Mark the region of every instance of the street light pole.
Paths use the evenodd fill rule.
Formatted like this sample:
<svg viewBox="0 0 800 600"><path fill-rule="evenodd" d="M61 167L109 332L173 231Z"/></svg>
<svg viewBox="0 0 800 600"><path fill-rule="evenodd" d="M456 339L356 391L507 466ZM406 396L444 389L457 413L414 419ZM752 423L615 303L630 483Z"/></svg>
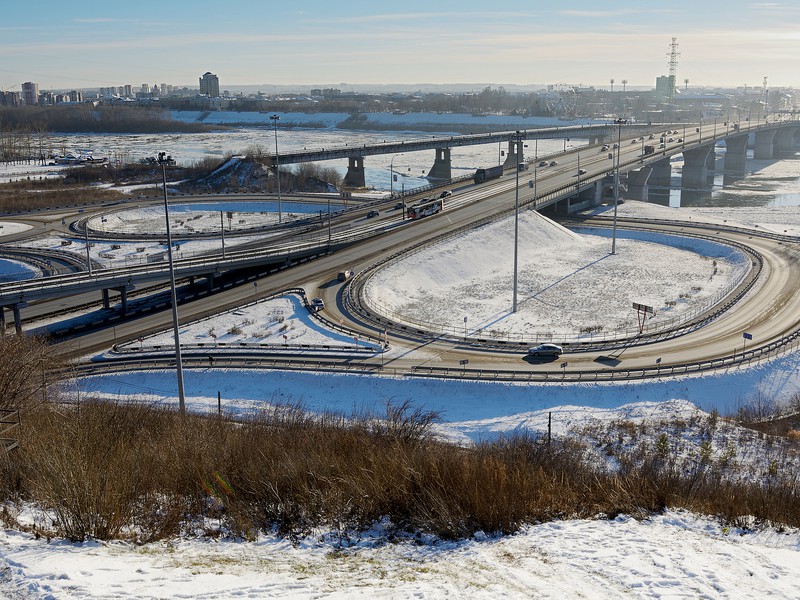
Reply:
<svg viewBox="0 0 800 600"><path fill-rule="evenodd" d="M616 240L617 218L619 195L619 174L621 145L621 135L622 119L617 119L618 129L618 136L614 182L614 209L612 231L612 245L611 254L616 255Z"/></svg>
<svg viewBox="0 0 800 600"><path fill-rule="evenodd" d="M393 168L393 162L396 157L404 154L405 153L401 153L393 156L390 162L390 199L393 199L393 183L395 175Z"/></svg>
<svg viewBox="0 0 800 600"><path fill-rule="evenodd" d="M518 266L519 225L519 166L520 164L518 154L521 141L519 130L516 133L516 145L514 150L516 178L515 189L515 211L514 234L514 263L512 312L517 313Z"/></svg>
<svg viewBox="0 0 800 600"><path fill-rule="evenodd" d="M277 132L277 126L280 115L272 115L268 118L273 121L274 128L276 155L276 172L278 196L278 211L279 223L282 223L282 210L281 187L279 163L278 141Z"/></svg>
<svg viewBox="0 0 800 600"><path fill-rule="evenodd" d="M177 376L179 403L179 410L182 414L185 413L185 403L184 384L182 362L180 342L176 287L173 256L166 181L166 164L171 161L171 157L167 156L165 152L158 152L158 161L162 167L162 173L165 215L167 243L167 250L170 278L174 338Z"/></svg>

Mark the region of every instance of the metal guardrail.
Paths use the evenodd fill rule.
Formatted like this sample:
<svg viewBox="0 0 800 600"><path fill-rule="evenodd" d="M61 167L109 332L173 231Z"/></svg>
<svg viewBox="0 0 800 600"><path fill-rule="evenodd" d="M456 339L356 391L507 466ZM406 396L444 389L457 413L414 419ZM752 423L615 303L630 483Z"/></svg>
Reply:
<svg viewBox="0 0 800 600"><path fill-rule="evenodd" d="M19 446L18 439L13 436L21 424L19 410L15 409L0 409L0 447L7 453L15 449Z"/></svg>

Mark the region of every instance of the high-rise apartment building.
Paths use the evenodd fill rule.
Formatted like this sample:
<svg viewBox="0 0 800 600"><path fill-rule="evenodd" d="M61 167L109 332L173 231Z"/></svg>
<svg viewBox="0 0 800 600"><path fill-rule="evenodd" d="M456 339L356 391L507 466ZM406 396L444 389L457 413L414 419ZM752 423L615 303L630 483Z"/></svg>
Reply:
<svg viewBox="0 0 800 600"><path fill-rule="evenodd" d="M220 97L219 88L219 80L217 76L209 72L207 72L199 79L200 93L208 96L209 97Z"/></svg>
<svg viewBox="0 0 800 600"><path fill-rule="evenodd" d="M21 84L23 101L25 105L38 105L39 87L37 83L30 82L26 82Z"/></svg>

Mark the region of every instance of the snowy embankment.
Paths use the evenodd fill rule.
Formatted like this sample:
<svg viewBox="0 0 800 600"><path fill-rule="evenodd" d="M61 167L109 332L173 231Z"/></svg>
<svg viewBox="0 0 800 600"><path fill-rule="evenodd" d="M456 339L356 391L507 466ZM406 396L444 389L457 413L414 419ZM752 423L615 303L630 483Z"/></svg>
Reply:
<svg viewBox="0 0 800 600"><path fill-rule="evenodd" d="M714 520L672 511L641 521L622 516L615 519L557 521L526 527L518 534L501 538L477 534L474 539L454 544L414 538L389 542L381 526L342 547L320 534L294 545L273 535L262 536L254 543L201 539L135 546L129 544L88 542L80 545L57 541L49 542L16 532L0 532L0 593L9 598L81 599L86 598L281 598L286 600L372 598L505 598L516 599L539 598L716 598L743 599L764 598L796 599L800 578L796 567L800 538L797 532L751 532L722 526Z"/></svg>

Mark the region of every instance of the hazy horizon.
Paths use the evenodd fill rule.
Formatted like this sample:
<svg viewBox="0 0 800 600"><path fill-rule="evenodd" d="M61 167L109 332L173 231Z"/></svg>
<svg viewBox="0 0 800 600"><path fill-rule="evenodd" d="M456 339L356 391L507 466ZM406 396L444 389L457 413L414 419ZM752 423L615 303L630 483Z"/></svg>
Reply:
<svg viewBox="0 0 800 600"><path fill-rule="evenodd" d="M1 31L0 50L5 58L0 68L0 90L17 89L21 82L34 81L43 89L80 89L130 84L138 89L142 83L196 87L198 78L207 70L219 75L220 89L265 85L302 87L333 86L478 86L493 85L535 87L551 83L600 87L622 89L624 79L629 89L652 89L658 76L668 74L670 42L674 36L678 42L677 87L699 87L762 87L765 76L769 87L793 87L797 82L796 58L800 52L800 6L787 2L711 1L703 3L677 0L658 6L615 0L599 5L588 0L576 0L535 6L521 0L508 0L495 9L473 0L443 0L435 4L411 0L389 11L382 3L354 0L338 3L308 0L301 7L234 0L222 4L208 0L94 4L42 0L36 4L6 3Z"/></svg>

